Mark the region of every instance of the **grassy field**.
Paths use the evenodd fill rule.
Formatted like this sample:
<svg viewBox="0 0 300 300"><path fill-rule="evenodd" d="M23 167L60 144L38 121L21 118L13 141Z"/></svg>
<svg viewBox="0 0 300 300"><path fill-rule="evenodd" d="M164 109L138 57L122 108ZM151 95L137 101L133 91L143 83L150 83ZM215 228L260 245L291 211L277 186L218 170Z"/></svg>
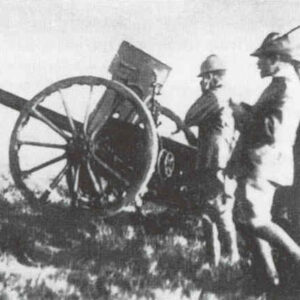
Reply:
<svg viewBox="0 0 300 300"><path fill-rule="evenodd" d="M146 299L168 300L185 299L299 299L296 285L281 286L276 290L269 289L263 275L261 266L255 269L251 264L251 257L244 241L240 239L240 246L243 259L239 266L231 268L224 257L219 268L211 269L205 260L203 235L199 218L168 211L153 205L145 205L143 217L130 209L104 221L89 211L66 209L53 204L39 211L31 209L7 176L2 176L0 192L0 278L0 300L9 299L103 299L107 300ZM294 282L290 271L285 271L283 282ZM291 270L285 257L281 262L281 268Z"/></svg>

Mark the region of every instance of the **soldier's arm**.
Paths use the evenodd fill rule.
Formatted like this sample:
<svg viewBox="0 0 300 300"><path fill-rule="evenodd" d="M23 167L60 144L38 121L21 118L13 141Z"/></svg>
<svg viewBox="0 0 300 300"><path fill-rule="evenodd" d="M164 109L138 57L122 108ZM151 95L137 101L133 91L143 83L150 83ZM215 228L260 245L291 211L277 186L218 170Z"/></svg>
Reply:
<svg viewBox="0 0 300 300"><path fill-rule="evenodd" d="M176 131L171 134L175 134L182 130L189 144L193 146L196 146L197 142L197 138L184 122L182 121L180 117L176 115L173 111L165 107L160 105L160 111L161 113L169 118L174 121L177 127Z"/></svg>
<svg viewBox="0 0 300 300"><path fill-rule="evenodd" d="M187 113L185 119L185 124L190 127L193 126L197 126L201 123L202 123L219 109L219 106L215 96L211 93L207 93L204 97L199 98L191 107Z"/></svg>
<svg viewBox="0 0 300 300"><path fill-rule="evenodd" d="M288 106L290 102L285 92L286 85L282 84L278 90L277 96L273 100L269 102L267 106L263 108L264 119L263 122L264 127L263 129L263 133L266 139L265 143L271 144L275 142L279 136L283 135L280 129L283 122L291 117L289 116L284 116L285 112L289 109Z"/></svg>
<svg viewBox="0 0 300 300"><path fill-rule="evenodd" d="M197 126L199 123L199 108L200 104L198 99L190 108L186 114L184 121L184 122L188 127Z"/></svg>
<svg viewBox="0 0 300 300"><path fill-rule="evenodd" d="M283 117L283 112L281 108L282 107L273 107L271 112L265 117L264 122L264 132L266 139L267 144L271 144L275 142L280 131L279 129L281 125Z"/></svg>
<svg viewBox="0 0 300 300"><path fill-rule="evenodd" d="M268 144L273 144L282 134L282 123L289 120L290 116L285 116L286 112L290 110L290 99L286 91L287 86L286 81L282 79L272 86L272 88L270 91L270 96L267 101L261 102L254 106L255 117L262 125L261 132L262 142Z"/></svg>
<svg viewBox="0 0 300 300"><path fill-rule="evenodd" d="M232 109L235 122L235 126L238 131L243 132L246 125L250 123L248 122L252 122L253 114L253 107L250 105L246 103L242 102L239 104L234 103L231 101L230 105Z"/></svg>

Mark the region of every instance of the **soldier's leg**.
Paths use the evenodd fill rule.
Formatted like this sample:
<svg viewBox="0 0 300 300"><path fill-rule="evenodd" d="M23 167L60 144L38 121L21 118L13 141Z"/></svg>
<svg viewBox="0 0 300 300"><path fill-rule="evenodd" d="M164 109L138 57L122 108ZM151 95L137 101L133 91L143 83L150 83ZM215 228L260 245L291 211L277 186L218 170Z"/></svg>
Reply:
<svg viewBox="0 0 300 300"><path fill-rule="evenodd" d="M279 276L273 259L271 246L268 242L262 239L256 237L255 241L256 241L258 253L261 257L264 264L265 270L269 279L270 279L273 285L278 285L279 283Z"/></svg>
<svg viewBox="0 0 300 300"><path fill-rule="evenodd" d="M220 230L223 234L225 245L228 250L231 263L234 264L238 262L240 258L238 249L237 240L237 234L235 225L233 219L233 212L235 201L234 195L236 187L236 181L225 177L224 184L224 194L220 195L216 202L216 209L218 213Z"/></svg>
<svg viewBox="0 0 300 300"><path fill-rule="evenodd" d="M300 248L292 238L278 225L272 222L271 215L271 210L273 198L276 188L273 184L266 180L260 178L253 180L247 180L245 187L246 198L245 199L245 208L248 218L248 222L255 234L259 237L264 239L270 243L283 248L298 262L300 263Z"/></svg>
<svg viewBox="0 0 300 300"><path fill-rule="evenodd" d="M276 224L272 222L261 222L257 220L253 220L252 223L253 228L257 236L258 236L277 246L279 246L283 248L299 263L300 263L300 248L298 244L279 226Z"/></svg>
<svg viewBox="0 0 300 300"><path fill-rule="evenodd" d="M226 248L227 250L228 248L230 263L234 264L238 262L240 258L237 243L237 235L235 226L233 222L232 216L232 212L230 212L226 211L220 215L219 223L220 227L220 232L222 232Z"/></svg>
<svg viewBox="0 0 300 300"><path fill-rule="evenodd" d="M208 259L210 264L214 266L218 266L220 261L221 255L221 246L219 240L217 227L215 222L213 222L211 218L206 214L204 214L202 220L202 221L204 236L206 244L206 251Z"/></svg>
<svg viewBox="0 0 300 300"><path fill-rule="evenodd" d="M255 205L255 200L251 199L256 196L252 189L248 187L250 181L241 179L238 185L238 191L237 195L239 200L238 204L240 209L238 218L240 219L241 224L240 224L247 235L252 232L249 232L250 227L244 227L243 222L249 223L254 213L252 212L256 210L261 213L264 211L263 217L269 219L271 218L271 211L272 201L264 201L267 203L262 203L263 199L256 201L262 206ZM275 285L279 285L279 278L277 270L273 259L271 246L268 242L264 240L254 236L253 239L249 235L251 245L249 245L254 252L254 260L253 265L259 266L260 263L264 266L266 274L271 282Z"/></svg>

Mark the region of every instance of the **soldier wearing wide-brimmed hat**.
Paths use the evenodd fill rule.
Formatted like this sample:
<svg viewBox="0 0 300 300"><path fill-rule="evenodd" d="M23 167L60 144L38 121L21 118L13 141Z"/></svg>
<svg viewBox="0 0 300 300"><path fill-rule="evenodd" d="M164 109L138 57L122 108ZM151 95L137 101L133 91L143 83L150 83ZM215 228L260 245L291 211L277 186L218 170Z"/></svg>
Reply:
<svg viewBox="0 0 300 300"><path fill-rule="evenodd" d="M293 148L300 119L300 83L297 71L298 61L295 54L297 46L293 41L293 34L298 27L285 34L273 33L268 34L260 47L251 54L259 59L257 64L261 77L272 77L272 81L262 94L254 106L247 108L246 113L247 119L242 122L241 135L232 159L234 172L238 179L238 186L241 197L240 202L244 218L254 233L257 239L257 243L265 262L268 274L273 284L277 285L279 282L278 275L272 257L270 244L278 245L286 250L296 261L300 264L300 248L282 228L272 222L271 211L275 191L278 187L292 185L294 168L293 153Z"/></svg>
<svg viewBox="0 0 300 300"><path fill-rule="evenodd" d="M218 56L213 54L207 57L201 65L199 77L201 78L200 83L202 94L191 107L186 115L185 122L187 126L198 126L198 156L196 165L197 173L200 174L203 191L203 195L198 197L205 198L206 201L203 218L203 222L205 230L209 256L214 265L218 265L220 258L220 243L217 237L218 233L217 224L220 232L229 251L229 256L232 263L236 263L239 259L235 226L233 222L232 213L235 199L232 192L234 189L230 188L232 183L226 175L226 167L236 140L236 133L233 115L230 105L231 98L225 86L225 78L226 68L223 62Z"/></svg>

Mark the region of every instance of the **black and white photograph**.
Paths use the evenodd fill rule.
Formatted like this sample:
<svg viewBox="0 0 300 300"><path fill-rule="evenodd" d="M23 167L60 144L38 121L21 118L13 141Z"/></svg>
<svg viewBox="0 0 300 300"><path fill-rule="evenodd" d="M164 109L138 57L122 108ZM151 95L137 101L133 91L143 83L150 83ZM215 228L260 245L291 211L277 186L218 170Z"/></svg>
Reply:
<svg viewBox="0 0 300 300"><path fill-rule="evenodd" d="M300 2L295 0L0 0L0 300L227 300L298 300L300 296Z"/></svg>

